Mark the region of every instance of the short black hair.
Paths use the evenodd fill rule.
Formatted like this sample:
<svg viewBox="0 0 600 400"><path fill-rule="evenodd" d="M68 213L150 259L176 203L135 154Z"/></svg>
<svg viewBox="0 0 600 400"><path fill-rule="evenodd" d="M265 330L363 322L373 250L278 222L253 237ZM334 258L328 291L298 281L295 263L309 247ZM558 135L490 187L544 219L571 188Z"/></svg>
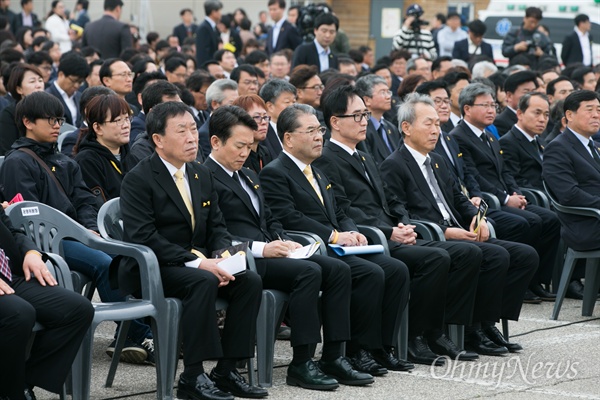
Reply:
<svg viewBox="0 0 600 400"><path fill-rule="evenodd" d="M38 66L44 63L47 63L51 65L53 64L53 61L51 57L47 51L36 51L38 52L31 53L27 58L27 62L30 64Z"/></svg>
<svg viewBox="0 0 600 400"><path fill-rule="evenodd" d="M149 82L154 81L163 80L167 80L166 76L160 71L155 71L153 72L145 72L139 75L133 82L132 86L132 90L136 96L141 93L147 86Z"/></svg>
<svg viewBox="0 0 600 400"><path fill-rule="evenodd" d="M518 110L520 110L524 112L529 108L530 102L532 97L538 97L544 100L549 104L549 100L547 95L543 93L535 92L529 92L531 93L527 93L520 98L518 105Z"/></svg>
<svg viewBox="0 0 600 400"><path fill-rule="evenodd" d="M223 49L219 49L221 50L217 50L213 55L213 58L219 62L222 61L222 58L224 54L228 52L233 54L234 53L229 50Z"/></svg>
<svg viewBox="0 0 600 400"><path fill-rule="evenodd" d="M450 93L448 89L448 85L443 80L439 80L428 81L423 83L416 87L415 92L426 95L430 95L430 93L438 89L444 89L450 97Z"/></svg>
<svg viewBox="0 0 600 400"><path fill-rule="evenodd" d="M446 16L442 13L437 13L435 16L435 18L441 22L443 24L447 23L446 22Z"/></svg>
<svg viewBox="0 0 600 400"><path fill-rule="evenodd" d="M578 90L580 91L575 91L568 95L564 102L564 113L566 117L566 111L571 111L576 112L579 108L582 102L587 101L591 101L597 98L600 102L600 94L594 91L586 90Z"/></svg>
<svg viewBox="0 0 600 400"><path fill-rule="evenodd" d="M187 12L192 13L193 15L193 11L189 8L185 8L180 11L180 16L182 16Z"/></svg>
<svg viewBox="0 0 600 400"><path fill-rule="evenodd" d="M269 56L264 51L258 50L254 50L245 57L245 62L249 64L254 65L264 62L264 61L269 60Z"/></svg>
<svg viewBox="0 0 600 400"><path fill-rule="evenodd" d="M585 75L590 74L588 73L593 73L593 69L589 67L585 66L584 67L580 67L574 70L571 75L571 79L576 82L580 84L583 84Z"/></svg>
<svg viewBox="0 0 600 400"><path fill-rule="evenodd" d="M268 6L274 5L278 5L278 7L284 9L286 8L286 4L285 0L269 0L268 2Z"/></svg>
<svg viewBox="0 0 600 400"><path fill-rule="evenodd" d="M120 6L121 7L125 4L121 1L123 0L104 0L104 10L107 11L111 11L115 10L115 9Z"/></svg>
<svg viewBox="0 0 600 400"><path fill-rule="evenodd" d="M459 13L455 11L452 11L447 14L446 20L457 17L457 18L461 18L460 14Z"/></svg>
<svg viewBox="0 0 600 400"><path fill-rule="evenodd" d="M328 93L325 97L321 99L320 105L323 113L325 123L327 128L331 129L331 125L330 120L332 116L347 114L348 104L352 98L357 97L362 98L354 86L350 85L341 85Z"/></svg>
<svg viewBox="0 0 600 400"><path fill-rule="evenodd" d="M555 93L555 88L556 84L563 81L567 81L572 83L570 79L567 77L562 75L557 78L549 82L546 87L546 93L553 96Z"/></svg>
<svg viewBox="0 0 600 400"><path fill-rule="evenodd" d="M165 80L160 80L147 86L142 92L142 100L143 110L146 115L157 105L163 102L163 96L173 97L181 95L180 90L174 85Z"/></svg>
<svg viewBox="0 0 600 400"><path fill-rule="evenodd" d="M543 18L542 10L540 8L536 7L527 7L525 11L525 16L526 18L530 17L534 18L539 21Z"/></svg>
<svg viewBox="0 0 600 400"><path fill-rule="evenodd" d="M446 61L450 62L452 61L452 57L448 56L439 56L433 61L431 67L431 71L439 71L441 67L442 62Z"/></svg>
<svg viewBox="0 0 600 400"><path fill-rule="evenodd" d="M204 2L204 7L205 15L208 16L214 11L222 10L223 6L223 5L220 1L216 0L208 0Z"/></svg>
<svg viewBox="0 0 600 400"><path fill-rule="evenodd" d="M574 20L575 26L579 26L579 24L586 22L587 22L590 20L588 15L584 14L578 14L575 18Z"/></svg>
<svg viewBox="0 0 600 400"><path fill-rule="evenodd" d="M235 81L239 83L240 76L242 71L247 72L250 76L254 77L258 77L257 71L256 70L254 66L247 64L243 64L233 69L230 75L230 79Z"/></svg>
<svg viewBox="0 0 600 400"><path fill-rule="evenodd" d="M470 22L469 21L468 27L469 31L473 33L474 35L478 37L482 37L486 32L487 31L487 27L484 22L478 19L476 19Z"/></svg>
<svg viewBox="0 0 600 400"><path fill-rule="evenodd" d="M148 139L154 147L154 142L152 138L152 134L158 134L164 136L166 127L169 119L187 113L193 114L190 108L182 102L169 101L155 105L146 117L146 130L148 134Z"/></svg>
<svg viewBox="0 0 600 400"><path fill-rule="evenodd" d="M514 93L520 85L529 82L533 82L538 89L537 75L532 71L526 70L524 71L520 71L513 74L507 77L506 81L504 83L504 90L507 92Z"/></svg>
<svg viewBox="0 0 600 400"><path fill-rule="evenodd" d="M212 114L209 121L209 130L210 134L216 136L223 144L232 136L232 129L234 126L241 125L245 126L253 130L257 130L258 126L256 122L245 110L240 107L239 106L228 106L224 106L220 107L215 111Z"/></svg>
<svg viewBox="0 0 600 400"><path fill-rule="evenodd" d="M21 0L20 3L21 7L22 7L27 4L32 2L34 0Z"/></svg>
<svg viewBox="0 0 600 400"><path fill-rule="evenodd" d="M455 72L450 72L445 75L445 76L441 78L447 85L448 91L452 91L457 82L461 80L466 80L470 82L469 76L468 74L464 72L454 71Z"/></svg>
<svg viewBox="0 0 600 400"><path fill-rule="evenodd" d="M199 92L203 86L210 85L217 79L203 70L197 70L189 76L186 80L186 86L190 91L195 92Z"/></svg>
<svg viewBox="0 0 600 400"><path fill-rule="evenodd" d="M25 118L32 122L38 119L53 117L62 118L64 115L64 109L60 100L56 97L43 91L30 93L17 103L15 113L15 121L18 129L21 136L25 136L27 130L22 120Z"/></svg>
<svg viewBox="0 0 600 400"><path fill-rule="evenodd" d="M306 104L294 103L285 108L280 114L277 121L277 132L278 136L282 142L286 132L292 132L300 127L299 117L302 115L307 115L307 114L316 116L316 110L311 106Z"/></svg>
<svg viewBox="0 0 600 400"><path fill-rule="evenodd" d="M297 89L304 88L306 82L314 77L319 75L319 70L317 65L310 65L302 64L295 67L291 72L289 78L289 83L296 87Z"/></svg>
<svg viewBox="0 0 600 400"><path fill-rule="evenodd" d="M89 75L90 68L86 60L81 56L75 53L72 53L61 57L60 63L58 67L58 72L62 72L65 76L76 76L83 79Z"/></svg>
<svg viewBox="0 0 600 400"><path fill-rule="evenodd" d="M101 56L101 52L96 47L90 46L84 46L86 47L82 47L80 51L80 54L84 57L92 56L93 54L97 54L100 58Z"/></svg>
<svg viewBox="0 0 600 400"><path fill-rule="evenodd" d="M77 0L76 4L79 5L81 5L84 10L87 10L89 6L89 1L87 0Z"/></svg>
<svg viewBox="0 0 600 400"><path fill-rule="evenodd" d="M108 58L110 59L105 60L102 65L99 72L99 76L100 82L104 85L103 79L106 77L112 77L111 67L114 63L122 61L121 59L117 58Z"/></svg>
<svg viewBox="0 0 600 400"><path fill-rule="evenodd" d="M89 87L84 90L82 94L80 99L79 110L81 115L85 115L85 108L91 99L95 97L100 95L104 95L115 94L113 90L104 86L96 86L92 87Z"/></svg>
<svg viewBox="0 0 600 400"><path fill-rule="evenodd" d="M146 35L146 39L147 43L151 43L155 41L160 38L160 36L158 32L152 31Z"/></svg>
<svg viewBox="0 0 600 400"><path fill-rule="evenodd" d="M170 57L165 63L165 64L164 68L166 72L173 72L178 68L182 66L186 68L187 68L186 62L184 58L178 57Z"/></svg>
<svg viewBox="0 0 600 400"><path fill-rule="evenodd" d="M320 15L315 19L315 20L313 28L316 30L317 29L322 25L335 25L335 26L337 32L339 28L339 19L334 15L330 13L324 13Z"/></svg>

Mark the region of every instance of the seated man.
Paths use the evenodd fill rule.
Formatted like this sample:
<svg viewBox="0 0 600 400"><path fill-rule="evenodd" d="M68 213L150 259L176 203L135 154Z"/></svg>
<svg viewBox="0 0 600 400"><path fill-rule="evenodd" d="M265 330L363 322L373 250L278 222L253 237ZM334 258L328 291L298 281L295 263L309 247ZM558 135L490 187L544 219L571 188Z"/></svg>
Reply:
<svg viewBox="0 0 600 400"><path fill-rule="evenodd" d="M12 198L19 192L25 200L44 203L64 213L97 235L97 201L85 184L79 165L74 160L57 151L56 144L60 128L64 121L62 104L57 98L46 92L34 92L20 101L16 110L16 121L21 137L13 145L12 150L8 153L0 171L0 181L1 189L8 200ZM105 253L87 247L75 240L63 240L62 245L65 260L71 269L90 277L97 288L100 299L104 302L113 302L126 301L120 292L110 287L108 272L112 257ZM132 322L121 360L134 363L154 363L154 346L150 327L139 319ZM105 351L110 356L114 355L114 340Z"/></svg>
<svg viewBox="0 0 600 400"><path fill-rule="evenodd" d="M94 313L93 307L89 301L77 293L56 286L56 281L45 265L46 256L41 254L34 243L19 230L13 227L3 208L0 209L0 297L0 352L5 360L0 367L0 399L34 399L33 387L39 387L54 393L60 393L83 338L91 323ZM37 320L46 327L37 335L29 359L25 359L26 350L33 327Z"/></svg>
<svg viewBox="0 0 600 400"><path fill-rule="evenodd" d="M381 174L387 184L386 197L397 196L413 218L425 220L438 224L443 231L446 239L466 241L479 247L483 254L480 277L477 287L473 324L466 329L465 347L479 354L498 355L523 350L519 344L508 342L494 325L501 318L518 320L525 292L531 278L537 269L539 258L534 249L526 245L490 238L487 225L483 219L477 227L476 217L478 210L458 188L444 164L443 158L433 152L440 133L440 120L435 109L433 100L428 95L409 94L399 109L399 117L405 144L382 163Z"/></svg>
<svg viewBox="0 0 600 400"><path fill-rule="evenodd" d="M256 331L256 319L260 304L262 285L260 278L256 273L249 271L235 277L217 265L220 260L210 258L213 252L231 245L231 236L227 232L210 171L195 161L198 150L198 138L196 124L189 108L180 102L167 102L155 106L147 115L146 125L156 152L142 161L125 176L121 191L121 203L125 240L147 246L155 253L158 261L165 296L181 298L183 304L182 329L184 369L179 380L177 397L185 399L234 399L229 393L236 396L258 398L267 396L267 390L249 385L235 368L237 361L253 357ZM134 259L125 259L118 268L120 289L128 293L139 293L139 268ZM215 302L219 295L228 300L227 319L220 339L215 314ZM204 371L203 360L220 359L209 377Z"/></svg>
<svg viewBox="0 0 600 400"><path fill-rule="evenodd" d="M266 204L256 173L248 168L242 168L242 161L249 155L257 123L240 107L225 106L213 113L210 124L212 152L205 164L213 172L220 207L225 210L236 210L224 214L228 230L237 241L250 242L257 269L265 288L280 290L290 294L288 308L293 354L286 381L291 385L320 390L330 390L338 386L337 382L349 385L361 385L373 383L373 376L355 371L342 355L342 344L350 338L350 307L351 279L349 267L341 261L320 255L315 255L305 260L288 259L289 253L302 246L289 238ZM310 357L310 348L320 342L320 325L318 307L320 289L323 293L321 299L324 338L323 357L317 366Z"/></svg>
<svg viewBox="0 0 600 400"><path fill-rule="evenodd" d="M261 171L260 175L267 203L284 228L312 232L318 235L324 243L338 244L344 246L359 246L368 244L366 237L359 233L355 222L338 207L331 189L331 183L323 172L311 166L312 162L320 156L325 128L320 126L314 109L308 105L293 104L282 111L277 122L277 129L284 151ZM342 261L350 266L352 278L351 319L351 338L347 345L346 351L354 369L374 375L384 375L388 369L407 370L413 368L412 364L399 360L392 355L396 320L408 301L410 280L407 267L403 262L381 254L338 256L328 247L328 255Z"/></svg>

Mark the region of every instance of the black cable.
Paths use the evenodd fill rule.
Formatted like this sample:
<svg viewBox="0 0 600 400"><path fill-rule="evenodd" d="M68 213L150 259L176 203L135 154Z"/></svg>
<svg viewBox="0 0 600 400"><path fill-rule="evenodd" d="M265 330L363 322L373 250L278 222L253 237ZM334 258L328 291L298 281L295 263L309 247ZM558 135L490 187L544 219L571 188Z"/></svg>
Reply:
<svg viewBox="0 0 600 400"><path fill-rule="evenodd" d="M586 320L578 321L573 322L555 326L544 328L535 329L527 332L522 333L515 335L510 335L510 339L511 338L527 335L532 333L544 331L561 328L573 325L592 321L599 320L600 320L600 317L597 318L587 319Z"/></svg>

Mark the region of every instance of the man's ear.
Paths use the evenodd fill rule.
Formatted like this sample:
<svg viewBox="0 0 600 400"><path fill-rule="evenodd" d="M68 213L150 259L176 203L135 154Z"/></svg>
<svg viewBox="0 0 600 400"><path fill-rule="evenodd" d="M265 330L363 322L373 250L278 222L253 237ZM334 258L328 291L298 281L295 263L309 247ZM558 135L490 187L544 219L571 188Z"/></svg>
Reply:
<svg viewBox="0 0 600 400"><path fill-rule="evenodd" d="M31 130L33 128L34 122L30 121L28 118L24 117L22 119L23 123L26 128L26 129Z"/></svg>
<svg viewBox="0 0 600 400"><path fill-rule="evenodd" d="M154 143L156 148L158 148L162 149L163 147L163 142L162 144L163 136L156 133L155 133L153 134L152 135L152 139Z"/></svg>

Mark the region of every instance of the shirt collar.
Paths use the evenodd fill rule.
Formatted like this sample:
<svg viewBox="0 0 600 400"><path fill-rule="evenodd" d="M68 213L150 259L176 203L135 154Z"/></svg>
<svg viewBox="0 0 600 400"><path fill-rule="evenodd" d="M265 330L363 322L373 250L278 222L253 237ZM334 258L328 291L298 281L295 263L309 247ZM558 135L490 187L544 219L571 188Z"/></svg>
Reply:
<svg viewBox="0 0 600 400"><path fill-rule="evenodd" d="M377 131L382 123L382 120L378 120L372 116L371 115L370 119L373 124L376 131Z"/></svg>
<svg viewBox="0 0 600 400"><path fill-rule="evenodd" d="M315 38L313 41L317 49L318 54L320 55L324 53L328 55L329 55L330 51L331 51L330 48L328 48L326 49L321 46Z"/></svg>
<svg viewBox="0 0 600 400"><path fill-rule="evenodd" d="M300 171L304 172L304 170L308 164L306 164L298 159L294 156L288 152L284 149L283 152L285 154L295 163L300 170Z"/></svg>
<svg viewBox="0 0 600 400"><path fill-rule="evenodd" d="M275 23L273 28L276 29L281 29L282 26L286 20L286 15L279 20L279 21Z"/></svg>
<svg viewBox="0 0 600 400"><path fill-rule="evenodd" d="M205 20L210 24L213 29L214 30L216 26L216 23L210 18L206 16L205 15Z"/></svg>
<svg viewBox="0 0 600 400"><path fill-rule="evenodd" d="M588 148L589 142L591 138L588 138L574 131L569 127L567 127L583 145L587 148Z"/></svg>
<svg viewBox="0 0 600 400"><path fill-rule="evenodd" d="M481 137L481 136L483 132L482 130L469 123L468 121L464 120L463 120L468 127L472 130L477 137Z"/></svg>
<svg viewBox="0 0 600 400"><path fill-rule="evenodd" d="M411 154L419 166L420 167L422 166L429 157L430 156L425 156L408 145L409 144L404 143L404 145Z"/></svg>
<svg viewBox="0 0 600 400"><path fill-rule="evenodd" d="M358 150L354 149L353 149L346 145L340 142L335 139L331 138L329 141L332 143L333 143L340 147L348 153L348 154L352 155Z"/></svg>
<svg viewBox="0 0 600 400"><path fill-rule="evenodd" d="M584 33L580 30L579 30L577 26L574 29L578 36L581 37L587 37L589 34L589 32Z"/></svg>
<svg viewBox="0 0 600 400"><path fill-rule="evenodd" d="M74 95L73 93L73 96L69 96L58 84L56 80L53 83L55 87L61 95L62 96L71 99Z"/></svg>
<svg viewBox="0 0 600 400"><path fill-rule="evenodd" d="M178 170L179 172L179 169L161 157L159 157L164 164L168 170L170 175L173 177ZM183 172L183 176L185 180L186 177L186 171L185 164L184 164L181 169Z"/></svg>
<svg viewBox="0 0 600 400"><path fill-rule="evenodd" d="M452 123L456 126L459 122L461 119L461 117L457 115L452 112L450 114L450 119Z"/></svg>
<svg viewBox="0 0 600 400"><path fill-rule="evenodd" d="M231 177L233 177L234 171L229 170L229 169L224 166L213 157L211 153L209 156L210 160L211 159L218 165Z"/></svg>
<svg viewBox="0 0 600 400"><path fill-rule="evenodd" d="M531 142L535 140L535 138L528 134L524 131L516 124L514 126L520 131L529 142Z"/></svg>

